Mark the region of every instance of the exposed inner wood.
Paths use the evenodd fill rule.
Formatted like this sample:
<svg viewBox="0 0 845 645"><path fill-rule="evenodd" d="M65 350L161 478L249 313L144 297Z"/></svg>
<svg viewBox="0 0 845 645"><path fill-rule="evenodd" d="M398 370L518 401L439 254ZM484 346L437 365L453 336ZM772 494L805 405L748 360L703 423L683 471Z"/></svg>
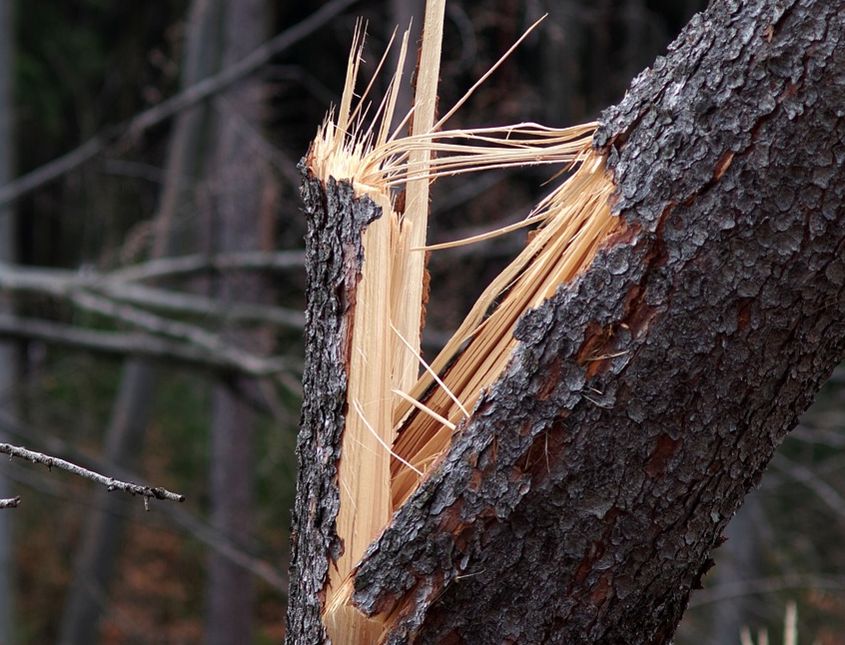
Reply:
<svg viewBox="0 0 845 645"><path fill-rule="evenodd" d="M420 86L429 96L417 97L414 132L405 138L389 132L400 78L397 71L375 115L364 124L365 102L372 82L356 102L355 83L361 57L363 33L359 26L354 39L343 96L336 114L330 114L308 152L307 163L313 175L326 182L331 178L350 182L358 195L370 198L381 210L381 216L369 224L362 236L363 260L353 303L345 421L338 470L339 508L335 527L344 549L329 572L323 618L329 637L336 643L376 643L384 632L385 623L366 617L350 604L355 568L366 550L388 523L394 510L405 502L446 449L483 390L491 386L503 372L516 345L512 332L522 315L548 297L590 263L600 245L617 224L609 212L613 184L601 156L590 149L594 123L561 130L530 124L469 130L434 132L443 122L433 123L437 84L430 79ZM525 249L486 289L452 339L429 366L420 355L422 292L429 183L438 176L491 168L552 163L578 167L574 174L537 207L521 225L540 224ZM408 196L404 215L394 211L392 189L404 185ZM407 32L402 40L399 70L407 50ZM481 237L509 232L513 226ZM439 58L439 46L427 54Z"/></svg>
<svg viewBox="0 0 845 645"><path fill-rule="evenodd" d="M600 156L592 152L572 177L541 206L548 218L523 251L484 292L458 330L409 393L410 398L424 404L433 414L424 412L404 398L395 406L394 419L399 431L391 466L392 503L395 510L405 502L426 472L450 445L453 429L464 419L466 410L471 410L483 390L493 384L505 368L516 343L512 333L520 317L529 309L536 306L589 265L603 240L616 229L619 220L610 214L610 198L615 188ZM436 383L431 372L441 375L441 383ZM447 418L451 425L443 424L437 417Z"/></svg>
<svg viewBox="0 0 845 645"><path fill-rule="evenodd" d="M431 155L431 147L421 146L409 152L409 165L420 169L422 177L406 182L405 208L394 266L402 285L394 291L393 323L410 344L411 348L399 347L394 358L395 384L401 390L408 390L416 380L418 373L418 362L415 354L419 354L424 291L424 254L409 254L408 249L425 244L429 209L429 180L427 176ZM435 122L445 8L446 0L427 0L426 5L421 48L417 76L411 135L430 134Z"/></svg>
<svg viewBox="0 0 845 645"><path fill-rule="evenodd" d="M329 637L336 643L376 643L384 628L378 621L367 618L347 602L351 573L367 547L387 523L391 513L389 473L390 447L396 435L392 426L393 392L393 361L397 343L390 329L393 273L390 269L393 265L399 232L398 216L394 211L390 192L359 184L355 187L381 207L381 216L368 225L362 236L363 260L360 277L351 308L353 316L348 370L347 409L338 471L339 507L335 528L343 544L343 551L329 572L323 620ZM343 96L334 122L330 119L323 125L309 153L308 162L313 173L325 181L332 177L354 181L361 164L361 158L367 146L384 144L388 136L388 125L392 119L399 78L395 76L379 111L382 121L377 135L372 134L376 121L366 130L353 120L361 111L361 101L353 109L353 98L364 33L359 26L354 37ZM400 51L400 70L407 48L407 32Z"/></svg>
<svg viewBox="0 0 845 645"><path fill-rule="evenodd" d="M395 219L387 202L379 204L386 215L374 221L366 230L363 237L364 262L356 296L350 359L346 422L339 471L340 504L337 519L337 533L343 538L344 551L329 573L329 603L326 614L326 625L333 642L376 642L382 627L345 603L336 601L342 596L337 593L368 546L386 524L392 511L389 493L389 448L394 438L391 400L384 395L391 392L391 337L389 325L391 273L382 269L390 265ZM380 200L380 195L373 195L374 200Z"/></svg>

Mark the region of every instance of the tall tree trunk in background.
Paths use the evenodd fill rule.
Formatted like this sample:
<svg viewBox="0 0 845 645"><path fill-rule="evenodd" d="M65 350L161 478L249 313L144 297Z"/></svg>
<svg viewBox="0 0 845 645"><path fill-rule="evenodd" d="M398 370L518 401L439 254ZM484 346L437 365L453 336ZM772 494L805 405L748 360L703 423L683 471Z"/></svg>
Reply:
<svg viewBox="0 0 845 645"><path fill-rule="evenodd" d="M14 140L12 127L14 116L12 81L14 68L13 49L13 2L0 2L0 187L12 179L13 149ZM0 643L14 643L14 597L15 593L14 578L13 527L14 513L6 511L0 514ZM0 343L0 409L4 415L15 416L16 401L17 351L12 343ZM14 263L16 259L16 236L13 206L0 207L0 262ZM13 496L10 481L0 472L0 499ZM9 312L12 303L0 298L0 312ZM0 427L0 441L7 441L5 434Z"/></svg>
<svg viewBox="0 0 845 645"><path fill-rule="evenodd" d="M267 203L269 172L257 151L260 143L264 87L260 79L250 79L239 83L215 102L215 155L208 176L212 191L212 243L214 252L231 252L274 248L272 203ZM253 444L257 419L255 410L243 393L256 389L254 381L233 375L231 382L216 383L212 395L210 479L211 524L229 540L245 545L254 528L253 487L255 468ZM252 574L212 550L209 554L206 607L206 644L251 643L254 606ZM265 0L236 0L225 4L223 65L233 64L257 47L264 39L267 21ZM266 302L269 295L261 275L240 273L222 277L217 284L216 296L223 302L236 301ZM268 337L260 331L242 331L231 334L231 341L254 350L268 349Z"/></svg>
<svg viewBox="0 0 845 645"><path fill-rule="evenodd" d="M583 100L583 95L578 90L580 82L579 63L582 35L586 28L581 15L584 10L582 3L576 0L557 0L548 3L548 9L554 12L554 17L539 34L542 43L541 50L542 64L544 72L540 81L543 85L543 103L546 121L551 124L569 124L574 122L573 114L583 114L584 106L575 104L579 97Z"/></svg>
<svg viewBox="0 0 845 645"><path fill-rule="evenodd" d="M737 597L717 603L713 611L709 645L737 642L742 628L749 625L754 616L752 609L756 599L751 593L745 593L744 582L758 577L760 566L760 547L754 513L759 511L759 501L752 494L726 528L727 543L719 550L715 576L714 586L729 586L737 590Z"/></svg>
<svg viewBox="0 0 845 645"><path fill-rule="evenodd" d="M425 6L425 0L390 0L390 20L386 21L391 30L394 26L398 27L400 34L410 27L411 31L409 42L409 54L406 59L403 74L403 79L409 79L415 70L417 59L417 53L422 26ZM398 125L412 106L413 98L411 84L407 82L403 82L400 87L396 103L394 126ZM399 47L394 47L391 53L392 57L390 70L398 67Z"/></svg>
<svg viewBox="0 0 845 645"><path fill-rule="evenodd" d="M460 425L447 450L367 552L355 573L353 602L362 612L387 618L387 643L668 643L730 518L759 479L778 445L845 353L845 13L841 3L824 0L714 0L706 12L694 18L662 59L634 81L622 103L604 113L593 144L604 156L618 190L614 208L625 224L580 276L536 309L525 313L515 333L520 342L500 380L481 396L472 415ZM336 463L344 422L347 380L340 352L357 283L361 227L381 212L368 198L356 199L348 185L307 181L304 192L308 212L309 308L303 420L298 447L300 469L295 510L288 643L323 642L321 599L331 561L338 553Z"/></svg>
<svg viewBox="0 0 845 645"><path fill-rule="evenodd" d="M113 576L125 523L121 509L127 502L103 490L97 490L95 500L86 519L76 557L73 581L69 587L60 629L60 643L67 645L96 642L100 618L108 597L108 587ZM181 113L175 121L167 153L165 182L157 216L152 256L162 257L173 253L178 244L173 222L179 212L183 212L191 202L204 157L205 132L209 109L205 104ZM134 469L142 445L153 397L156 374L151 364L131 359L124 366L105 441L105 461L123 469ZM189 87L215 71L219 40L217 36L219 19L216 0L194 0L190 10L182 82L182 87Z"/></svg>

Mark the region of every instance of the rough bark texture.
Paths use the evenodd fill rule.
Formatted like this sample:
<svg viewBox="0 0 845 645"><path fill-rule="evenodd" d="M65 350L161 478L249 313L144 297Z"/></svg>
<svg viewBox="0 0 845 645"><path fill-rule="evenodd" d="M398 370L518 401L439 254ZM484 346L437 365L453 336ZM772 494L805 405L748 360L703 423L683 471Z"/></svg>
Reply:
<svg viewBox="0 0 845 645"><path fill-rule="evenodd" d="M346 411L347 371L356 290L363 260L361 234L368 223L381 216L381 210L370 199L356 199L350 185L331 181L327 187L312 177L305 177L302 192L307 217L306 260L308 283L306 311L304 397L297 451L299 472L293 522L286 642L292 645L324 642L326 635L321 618L323 595L331 560L336 560L343 551L334 527L339 505L337 478L341 439Z"/></svg>
<svg viewBox="0 0 845 645"><path fill-rule="evenodd" d="M525 315L517 331L520 342L507 371L458 430L450 450L366 554L355 580L355 602L366 613L395 611L389 643L667 643L709 561L709 554L740 502L757 481L776 447L845 352L845 4L823 0L714 1L707 12L694 18L665 57L635 80L626 98L603 115L595 146L604 150L618 186L616 211L627 225L577 280ZM305 420L321 417L324 438L336 437L321 452L303 453L297 513L309 564L324 562L332 537L333 477L340 432L344 383L340 366L331 367L331 347L314 345L317 323L329 316L311 308ZM325 569L294 571L294 588L311 591L308 600L292 595L290 616L315 616ZM289 634L291 642L318 642L318 632L306 630ZM302 447L309 447L314 431L304 424ZM322 268L310 259L312 281ZM335 374L332 382L318 381L319 374Z"/></svg>

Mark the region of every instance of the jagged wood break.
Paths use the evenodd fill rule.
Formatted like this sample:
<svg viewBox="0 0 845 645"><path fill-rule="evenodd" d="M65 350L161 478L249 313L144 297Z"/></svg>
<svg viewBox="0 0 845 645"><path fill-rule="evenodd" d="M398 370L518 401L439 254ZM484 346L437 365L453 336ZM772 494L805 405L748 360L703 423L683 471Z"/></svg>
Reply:
<svg viewBox="0 0 845 645"><path fill-rule="evenodd" d="M668 643L727 523L827 375L845 356L845 168L837 154L845 140L841 70L845 68L845 20L838 4L815 0L713 0L648 72L639 75L621 103L604 113L594 139L617 185L614 207L625 219L624 229L607 241L588 268L520 320L509 364L452 435L447 447L354 568L354 606L385 624L381 639L389 644L458 642L487 643ZM342 550L337 531L340 447L347 415L349 338L363 258L360 233L383 213L348 182L322 181L311 175L303 186L308 218L309 323L306 329L305 399L298 449L301 470L295 509L288 643L324 642L328 573Z"/></svg>
<svg viewBox="0 0 845 645"><path fill-rule="evenodd" d="M341 104L323 123L305 159L307 192L325 191L320 201L328 212L338 190L369 214L352 225L353 234L360 226L360 239L352 246L347 240L340 249L351 256L343 261L343 322L337 331L345 383L342 434L336 460L337 509L332 508L335 535L325 588L321 590L321 616L328 637L339 643L377 643L390 621L390 616L366 617L350 604L355 567L366 550L447 449L483 391L497 382L517 345L513 333L520 318L588 266L603 241L618 227L619 219L611 216L610 202L614 187L601 155L590 147L595 123L559 130L531 123L465 130L440 130L445 120L465 101L477 85L441 120L404 138L397 135L408 119L390 133L401 74L396 71L374 116L367 118L371 83L356 102L354 95L363 44L363 30L356 29ZM445 246L423 246L427 206L427 184L437 177L494 168L554 163L575 171L520 224L489 233L483 238L538 224L524 250L485 290L451 340L429 366L419 354L425 253ZM395 209L394 190L405 187L412 197L404 213ZM318 244L321 235L338 239L335 232L310 228L308 242ZM402 70L408 42L407 32L401 42L398 70ZM326 312L312 309L309 301L310 323ZM427 104L426 97L416 98L416 107ZM436 91L429 83L424 92ZM477 238L447 245L470 243Z"/></svg>

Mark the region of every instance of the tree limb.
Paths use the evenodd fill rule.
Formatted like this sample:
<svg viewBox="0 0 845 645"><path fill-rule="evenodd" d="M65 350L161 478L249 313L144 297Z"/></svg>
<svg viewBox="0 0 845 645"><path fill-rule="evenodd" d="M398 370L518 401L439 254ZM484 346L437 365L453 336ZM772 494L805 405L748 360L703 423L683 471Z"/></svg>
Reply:
<svg viewBox="0 0 845 645"><path fill-rule="evenodd" d="M304 267L304 251L291 251L265 252L260 251L236 252L211 255L200 254L156 259L135 265L117 269L106 274L109 278L119 281L140 281L178 277L204 272L249 271L280 271Z"/></svg>
<svg viewBox="0 0 845 645"><path fill-rule="evenodd" d="M108 299L84 292L76 292L71 295L72 301L79 306L94 312L123 321L153 333L171 337L186 341L215 354L235 364L242 365L246 373L257 374L262 373L267 367L267 360L229 344L218 334L211 333L199 326L165 318L126 304L116 303Z"/></svg>
<svg viewBox="0 0 845 645"><path fill-rule="evenodd" d="M115 279L109 274L101 274L85 270L79 271L16 266L0 263L0 288L10 291L43 294L75 301L78 295L86 291L95 292L113 301L120 301L144 307L168 311L179 314L213 318L220 322L269 324L301 330L304 324L304 316L301 312L281 307L238 302L224 302L203 296L143 285L132 284L123 279Z"/></svg>
<svg viewBox="0 0 845 645"><path fill-rule="evenodd" d="M98 353L120 356L131 355L170 363L175 362L196 368L209 369L216 371L233 371L256 377L273 375L289 368L288 362L280 358L263 358L253 357L246 361L236 352L231 351L225 356L188 343L171 341L154 335L138 332L120 332L96 331L38 319L0 314L0 337L41 341L47 343Z"/></svg>
<svg viewBox="0 0 845 645"><path fill-rule="evenodd" d="M185 499L183 495L171 492L161 487L151 487L118 480L100 474L62 459L8 444L0 442L0 454L4 454L47 466L48 469L57 468L71 473L79 477L93 481L106 487L109 491L118 490L134 495L138 495L144 497L146 508L150 498L181 502Z"/></svg>

